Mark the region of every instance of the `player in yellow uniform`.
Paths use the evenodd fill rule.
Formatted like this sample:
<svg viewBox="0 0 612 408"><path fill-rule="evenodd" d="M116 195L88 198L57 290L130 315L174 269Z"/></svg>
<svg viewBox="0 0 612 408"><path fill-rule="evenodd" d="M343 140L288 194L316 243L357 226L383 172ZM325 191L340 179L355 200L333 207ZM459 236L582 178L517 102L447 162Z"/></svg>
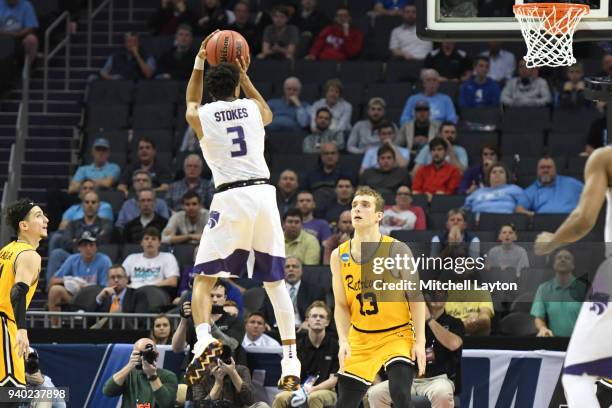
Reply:
<svg viewBox="0 0 612 408"><path fill-rule="evenodd" d="M17 234L17 240L10 243L0 250L0 329L2 333L2 353L0 357L0 386L25 386L25 375L24 358L29 352L29 342L26 329L26 311L35 292L41 268L41 257L36 251L39 245L40 240L47 237L47 228L48 220L41 208L28 199L23 199L7 207L6 216L8 224L12 226Z"/></svg>
<svg viewBox="0 0 612 408"><path fill-rule="evenodd" d="M415 369L418 368L418 376L425 373L425 304L418 290L410 291L410 299L404 291L399 292L399 301L381 301L376 297L382 294L364 279L364 271L372 271L373 261L377 258L386 258L401 255L413 256L406 245L380 233L379 224L383 215L384 200L380 194L368 187L361 187L357 191L352 202L351 216L354 229L354 237L333 251L330 262L335 300L335 318L339 339L339 353L338 406L344 408L357 407L380 369L384 367L389 378L390 394L395 408L410 407L410 391ZM385 269L379 276L387 282L403 279L418 282L418 274L414 271ZM362 243L373 243L371 253L360 253L363 249Z"/></svg>

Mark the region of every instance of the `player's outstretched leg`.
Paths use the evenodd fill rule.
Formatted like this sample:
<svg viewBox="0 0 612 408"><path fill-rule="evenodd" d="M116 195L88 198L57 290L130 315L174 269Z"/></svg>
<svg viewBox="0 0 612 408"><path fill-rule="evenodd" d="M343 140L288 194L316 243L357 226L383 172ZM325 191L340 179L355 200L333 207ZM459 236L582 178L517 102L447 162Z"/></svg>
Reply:
<svg viewBox="0 0 612 408"><path fill-rule="evenodd" d="M211 363L213 359L221 355L222 349L222 344L210 334L210 325L212 302L210 295L212 289L218 278L204 275L196 275L194 280L191 307L194 324L196 330L197 340L192 351L194 355L192 360L187 368L186 379L190 386L201 379L206 369Z"/></svg>
<svg viewBox="0 0 612 408"><path fill-rule="evenodd" d="M562 381L567 401L568 407L571 408L592 407L596 408L600 406L596 396L595 382L597 381L597 377L585 375L582 376L563 374Z"/></svg>
<svg viewBox="0 0 612 408"><path fill-rule="evenodd" d="M397 361L389 364L386 368L387 375L389 379L389 390L394 408L408 408L412 407L411 400L411 391L414 374L414 367L403 361Z"/></svg>
<svg viewBox="0 0 612 408"><path fill-rule="evenodd" d="M337 385L338 389L338 400L336 406L344 408L357 408L368 390L369 386L362 382L344 375L338 375L338 381Z"/></svg>
<svg viewBox="0 0 612 408"><path fill-rule="evenodd" d="M282 341L283 353L283 358L281 362L282 375L279 381L278 388L285 391L294 391L298 389L300 385L301 364L297 357L295 327L295 317L292 303L283 280L271 282L264 282L264 287L273 306L276 319Z"/></svg>

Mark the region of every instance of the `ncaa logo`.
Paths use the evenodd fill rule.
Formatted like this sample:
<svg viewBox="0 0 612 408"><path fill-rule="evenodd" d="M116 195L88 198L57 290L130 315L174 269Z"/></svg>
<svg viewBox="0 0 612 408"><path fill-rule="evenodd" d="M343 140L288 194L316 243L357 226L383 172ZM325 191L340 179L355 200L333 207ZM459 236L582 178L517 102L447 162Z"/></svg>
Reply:
<svg viewBox="0 0 612 408"><path fill-rule="evenodd" d="M343 253L341 256L341 260L344 262L348 262L349 260L349 254L347 253Z"/></svg>
<svg viewBox="0 0 612 408"><path fill-rule="evenodd" d="M593 303L589 309L589 310L594 312L598 315L602 315L607 310L608 306L609 299L609 295L604 293L598 292L592 294L589 299Z"/></svg>
<svg viewBox="0 0 612 408"><path fill-rule="evenodd" d="M208 229L212 229L218 225L220 214L218 211L211 211L210 214L207 224Z"/></svg>

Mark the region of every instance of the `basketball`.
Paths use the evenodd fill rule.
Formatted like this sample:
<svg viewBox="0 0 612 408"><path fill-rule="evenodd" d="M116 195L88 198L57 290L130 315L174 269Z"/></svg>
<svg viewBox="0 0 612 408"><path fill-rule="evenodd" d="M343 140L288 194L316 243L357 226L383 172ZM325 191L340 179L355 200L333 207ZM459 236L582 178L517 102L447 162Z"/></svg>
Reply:
<svg viewBox="0 0 612 408"><path fill-rule="evenodd" d="M249 54L249 45L243 36L237 32L230 30L223 30L212 37L208 42L206 46L206 59L212 66L226 62L234 63L235 59Z"/></svg>

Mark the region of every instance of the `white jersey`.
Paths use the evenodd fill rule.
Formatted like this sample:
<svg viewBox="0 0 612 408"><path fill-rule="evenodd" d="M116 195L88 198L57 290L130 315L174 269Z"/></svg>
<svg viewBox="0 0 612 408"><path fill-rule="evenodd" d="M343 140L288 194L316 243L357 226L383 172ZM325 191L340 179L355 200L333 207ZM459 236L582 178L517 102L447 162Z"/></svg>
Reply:
<svg viewBox="0 0 612 408"><path fill-rule="evenodd" d="M238 99L233 101L217 101L203 105L198 109L198 113L203 131L203 136L200 142L204 157L211 170L216 188L223 184L245 180L270 177L270 173L264 158L265 136L264 126L258 106L252 99Z"/></svg>
<svg viewBox="0 0 612 408"><path fill-rule="evenodd" d="M606 214L604 234L604 242L608 243L612 243L612 189L608 188L606 195L607 206L606 207ZM607 256L611 254L606 254Z"/></svg>

